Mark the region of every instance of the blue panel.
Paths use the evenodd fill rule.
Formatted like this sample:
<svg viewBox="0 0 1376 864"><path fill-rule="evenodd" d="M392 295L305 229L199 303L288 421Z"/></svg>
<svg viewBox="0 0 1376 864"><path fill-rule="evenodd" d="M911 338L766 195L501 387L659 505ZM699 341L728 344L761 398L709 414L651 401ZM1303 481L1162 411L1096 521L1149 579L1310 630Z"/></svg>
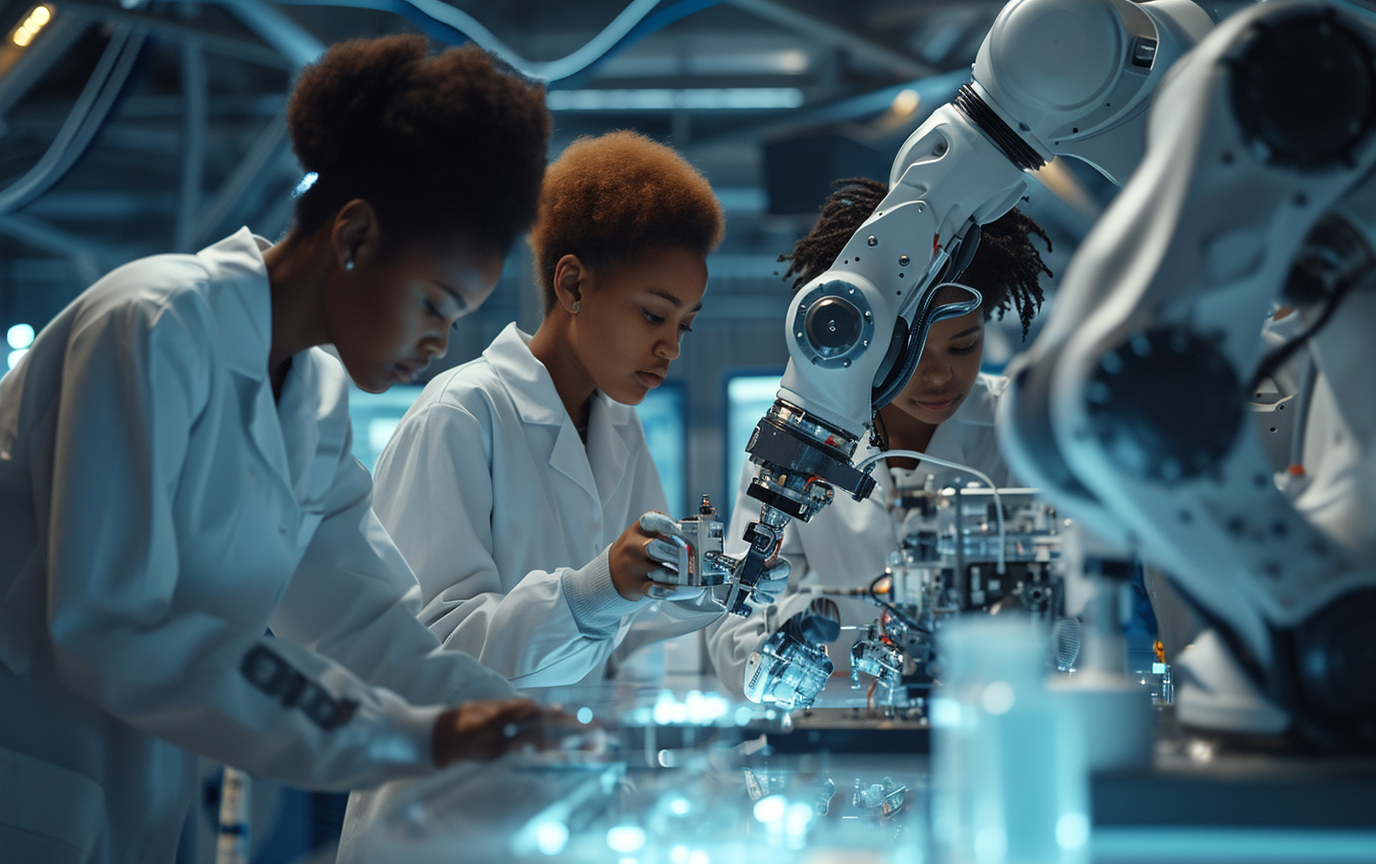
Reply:
<svg viewBox="0 0 1376 864"><path fill-rule="evenodd" d="M686 394L683 385L677 382L666 382L646 393L646 397L635 409L644 430L648 448L658 471L673 516L680 518L689 513L688 491L686 487ZM696 490L697 495L708 490Z"/></svg>
<svg viewBox="0 0 1376 864"><path fill-rule="evenodd" d="M372 394L361 390L351 384L349 392L350 415L353 429L353 454L369 471L373 471L378 457L391 437L401 418L419 396L423 389L421 385L397 385L380 394Z"/></svg>
<svg viewBox="0 0 1376 864"><path fill-rule="evenodd" d="M783 370L764 370L754 369L747 372L733 373L729 372L725 375L726 391L726 416L725 455L726 477L725 488L727 499L724 506L718 505L718 510L729 520L733 509L742 471L747 459L745 450L755 426L766 413L775 400Z"/></svg>

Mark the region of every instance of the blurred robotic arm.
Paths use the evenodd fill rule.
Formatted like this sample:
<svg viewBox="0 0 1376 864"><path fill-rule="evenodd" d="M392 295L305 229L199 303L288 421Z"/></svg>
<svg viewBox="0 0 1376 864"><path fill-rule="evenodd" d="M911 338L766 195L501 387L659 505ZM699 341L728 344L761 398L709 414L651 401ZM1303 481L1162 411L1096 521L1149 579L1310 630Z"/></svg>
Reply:
<svg viewBox="0 0 1376 864"><path fill-rule="evenodd" d="M1001 439L1015 472L1047 493L1067 516L1164 567L1211 621L1213 633L1199 644L1215 652L1179 690L1178 714L1185 723L1239 732L1277 734L1290 729L1316 741L1376 744L1376 640L1369 635L1376 616L1376 571L1370 556L1325 534L1304 519L1278 489L1262 442L1244 418L1244 401L1272 365L1260 327L1275 300L1310 309L1312 333L1336 315L1361 314L1376 283L1376 30L1336 4L1301 0L1253 6L1227 19L1171 71L1152 108L1146 158L1080 248L1062 280L1056 307L1034 346L1014 363L1000 418ZM1368 382L1376 351L1366 319L1360 327L1330 331L1327 350L1344 358L1330 365L1365 369L1360 386L1338 395L1349 425L1368 447L1376 444ZM1251 686L1256 705L1210 701L1208 690Z"/></svg>

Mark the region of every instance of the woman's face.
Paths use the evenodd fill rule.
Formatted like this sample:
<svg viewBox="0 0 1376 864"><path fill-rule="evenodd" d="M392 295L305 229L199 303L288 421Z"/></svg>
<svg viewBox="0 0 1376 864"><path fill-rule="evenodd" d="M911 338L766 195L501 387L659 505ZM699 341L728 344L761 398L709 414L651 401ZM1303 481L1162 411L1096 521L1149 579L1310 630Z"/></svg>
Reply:
<svg viewBox="0 0 1376 864"><path fill-rule="evenodd" d="M386 256L368 256L356 262L353 270L341 271L333 290L326 297L325 314L329 336L354 382L366 392L381 393L394 384L411 382L434 357L445 355L450 329L457 319L477 309L493 291L500 275L504 258L496 253L477 253L464 244L441 247L417 242Z"/></svg>
<svg viewBox="0 0 1376 864"><path fill-rule="evenodd" d="M984 323L982 310L977 309L972 313L956 318L939 321L931 325L917 369L892 404L906 415L925 424L937 425L953 416L968 395L979 373L982 359Z"/></svg>
<svg viewBox="0 0 1376 864"><path fill-rule="evenodd" d="M662 383L673 360L679 356L679 344L701 307L708 277L704 255L685 247L666 246L650 249L635 259L593 272L580 298L580 310L573 318L571 330L575 353L599 390L618 403L632 405L640 403L651 389Z"/></svg>

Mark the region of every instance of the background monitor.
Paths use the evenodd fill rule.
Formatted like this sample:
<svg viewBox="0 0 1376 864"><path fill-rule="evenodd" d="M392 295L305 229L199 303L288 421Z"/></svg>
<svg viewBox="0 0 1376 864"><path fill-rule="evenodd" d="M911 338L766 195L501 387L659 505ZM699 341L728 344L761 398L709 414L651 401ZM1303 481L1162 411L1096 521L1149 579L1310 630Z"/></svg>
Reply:
<svg viewBox="0 0 1376 864"><path fill-rule="evenodd" d="M727 498L726 507L717 507L729 524L743 469L747 459L745 449L757 423L766 413L775 400L783 372L783 368L728 371L725 376L726 406L725 462L726 468L725 487Z"/></svg>

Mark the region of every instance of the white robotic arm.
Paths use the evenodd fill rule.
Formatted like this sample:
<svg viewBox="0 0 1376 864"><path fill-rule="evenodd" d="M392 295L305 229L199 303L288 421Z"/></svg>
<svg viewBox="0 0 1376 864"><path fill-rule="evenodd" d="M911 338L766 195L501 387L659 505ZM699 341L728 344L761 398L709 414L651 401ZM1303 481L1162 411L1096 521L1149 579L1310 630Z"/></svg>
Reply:
<svg viewBox="0 0 1376 864"><path fill-rule="evenodd" d="M952 298L938 292L948 277L956 277L975 253L980 226L1003 215L1024 195L1031 171L1056 154L1081 157L1115 179L1131 170L1141 149L1147 99L1170 65L1213 25L1206 13L1186 0L1013 0L1000 14L979 52L971 83L962 88L955 101L938 109L902 146L890 172L890 192L828 270L797 291L786 315L786 338L791 358L775 403L758 425L747 449L760 472L748 493L762 503L761 518L746 531L752 549L737 568L727 606L734 614L749 615L748 599L766 559L777 551L782 529L790 517L805 520L831 500L835 486L861 500L872 491L874 480L849 462L875 411L897 395L918 364L930 323L978 309L981 297L967 288Z"/></svg>
<svg viewBox="0 0 1376 864"><path fill-rule="evenodd" d="M1261 4L1230 17L1173 69L1154 100L1145 161L1077 252L1063 278L1055 310L1038 340L1013 366L1000 420L1001 438L1013 469L1051 497L1065 513L1105 537L1118 539L1168 571L1211 619L1233 657L1278 708L1259 728L1238 728L1236 716L1214 718L1234 731L1276 733L1288 726L1315 739L1376 742L1376 641L1367 635L1376 616L1376 564L1309 525L1278 489L1262 442L1244 418L1244 399L1265 369L1261 325L1273 300L1332 309L1346 296L1376 291L1376 51L1376 30L1331 3L1301 0ZM1370 360L1376 348L1369 339L1357 348ZM1368 391L1346 394L1369 406ZM1181 719L1191 708L1182 688Z"/></svg>

